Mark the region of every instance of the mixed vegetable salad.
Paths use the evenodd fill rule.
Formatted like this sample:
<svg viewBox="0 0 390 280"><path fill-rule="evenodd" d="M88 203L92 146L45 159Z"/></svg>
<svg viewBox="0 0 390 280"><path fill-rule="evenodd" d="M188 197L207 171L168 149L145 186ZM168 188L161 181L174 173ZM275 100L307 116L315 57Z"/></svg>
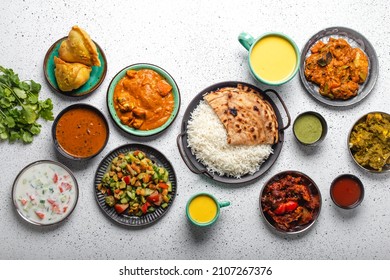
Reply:
<svg viewBox="0 0 390 280"><path fill-rule="evenodd" d="M114 208L118 214L125 214L133 216L141 216L155 211L159 207L166 208L171 199L172 189L172 185L169 179L169 173L165 168L157 165L141 151L137 150L135 151L130 151L125 154L122 153L113 159L108 170L102 177L102 181L97 187L102 194L106 195L105 200L107 205Z"/></svg>

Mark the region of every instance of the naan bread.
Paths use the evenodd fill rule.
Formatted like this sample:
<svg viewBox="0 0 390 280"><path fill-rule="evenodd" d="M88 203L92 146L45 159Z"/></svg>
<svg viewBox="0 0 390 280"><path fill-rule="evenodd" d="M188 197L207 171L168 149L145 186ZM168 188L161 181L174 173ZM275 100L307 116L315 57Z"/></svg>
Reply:
<svg viewBox="0 0 390 280"><path fill-rule="evenodd" d="M86 83L90 77L90 75L92 68L83 64L79 63L68 63L55 56L54 57L55 69L54 71L57 83L60 90L66 92L71 91L80 87Z"/></svg>
<svg viewBox="0 0 390 280"><path fill-rule="evenodd" d="M89 36L84 30L77 26L73 26L71 30L68 35L68 38L61 43L59 50L59 57L63 60L67 62L75 62L84 64L88 66L101 66L96 46Z"/></svg>
<svg viewBox="0 0 390 280"><path fill-rule="evenodd" d="M230 145L246 145L273 144L278 142L278 125L275 113L271 105L257 92L251 88L239 84L236 88L227 87L220 89L205 96L204 98L213 109L221 121L224 125L227 132L227 140Z"/></svg>

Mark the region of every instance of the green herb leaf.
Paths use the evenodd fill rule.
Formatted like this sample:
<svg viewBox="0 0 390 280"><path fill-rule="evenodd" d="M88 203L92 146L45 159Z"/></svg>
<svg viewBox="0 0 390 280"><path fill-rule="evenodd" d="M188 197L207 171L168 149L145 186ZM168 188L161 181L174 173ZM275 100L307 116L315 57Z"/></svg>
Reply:
<svg viewBox="0 0 390 280"><path fill-rule="evenodd" d="M35 82L32 80L30 80L31 84L31 88L30 89L32 93L37 94L39 93L41 89L41 85L40 84Z"/></svg>
<svg viewBox="0 0 390 280"><path fill-rule="evenodd" d="M32 80L28 81L20 81L18 75L11 69L7 69L0 65L0 140L12 142L19 140L25 143L31 143L34 136L39 134L41 130L41 126L37 121L40 117L46 120L54 120L52 99L39 100L39 93L41 89L41 85Z"/></svg>
<svg viewBox="0 0 390 280"><path fill-rule="evenodd" d="M18 88L14 87L13 90L18 97L22 99L25 99L27 96L26 92L25 91L25 90Z"/></svg>
<svg viewBox="0 0 390 280"><path fill-rule="evenodd" d="M29 94L28 101L28 102L32 104L36 104L38 101L38 96L36 95L31 94L30 96Z"/></svg>
<svg viewBox="0 0 390 280"><path fill-rule="evenodd" d="M23 142L26 143L31 143L33 140L33 136L30 132L26 131L24 131L22 137Z"/></svg>
<svg viewBox="0 0 390 280"><path fill-rule="evenodd" d="M7 116L6 118L5 116L4 123L8 128L12 128L15 127L15 123L14 119L10 116Z"/></svg>
<svg viewBox="0 0 390 280"><path fill-rule="evenodd" d="M33 124L30 129L30 132L34 135L38 135L40 132L41 131L40 126L39 124L35 125L37 124Z"/></svg>

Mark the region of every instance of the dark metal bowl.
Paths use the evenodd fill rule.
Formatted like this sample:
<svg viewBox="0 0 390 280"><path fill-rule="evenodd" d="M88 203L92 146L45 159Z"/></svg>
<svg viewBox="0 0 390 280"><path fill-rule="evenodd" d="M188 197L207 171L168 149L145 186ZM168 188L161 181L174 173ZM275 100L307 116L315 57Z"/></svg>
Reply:
<svg viewBox="0 0 390 280"><path fill-rule="evenodd" d="M257 179L265 173L275 162L281 151L284 140L284 130L290 126L291 120L289 113L285 104L277 92L271 89L266 90L262 90L253 85L244 82L232 81L226 81L228 82L223 82L212 85L203 90L195 96L188 106L182 121L181 132L177 138L177 143L181 157L189 169L196 174L202 174L215 181L226 184L247 184ZM271 105L276 114L279 130L279 141L272 146L273 152L261 166L259 170L252 175L248 174L241 177L242 178L237 178L229 176L221 176L218 174L208 171L207 167L200 163L192 153L188 145L187 125L192 113L203 98L205 94L220 88L229 87L237 87L238 83L249 87L260 93ZM283 120L278 108L270 97L270 92L278 98L284 109L288 120L286 125L283 124Z"/></svg>
<svg viewBox="0 0 390 280"><path fill-rule="evenodd" d="M264 185L260 193L259 201L260 209L261 214L264 220L269 227L279 233L286 234L296 234L305 232L312 228L317 220L321 210L322 203L322 199L320 191L318 187L314 181L307 175L301 172L289 170L278 173L270 178ZM285 177L289 175L296 177L298 176L303 178L304 184L309 188L311 195L319 195L319 206L314 216L313 220L309 223L301 226L297 226L291 230L287 231L281 229L275 225L275 221L266 213L264 213L261 200L265 189L268 185Z"/></svg>
<svg viewBox="0 0 390 280"><path fill-rule="evenodd" d="M62 110L58 115L54 121L52 125L52 136L54 145L57 151L62 155L67 158L75 160L83 160L92 158L99 154L105 147L108 141L109 137L109 127L108 122L106 118L100 110L95 107L88 104L81 103L77 103L69 106ZM56 135L56 129L58 122L65 113L72 110L79 108L85 108L89 110L91 110L95 112L99 115L106 127L106 139L104 144L98 152L94 154L90 155L86 157L78 157L68 153L67 151L62 148L58 142Z"/></svg>

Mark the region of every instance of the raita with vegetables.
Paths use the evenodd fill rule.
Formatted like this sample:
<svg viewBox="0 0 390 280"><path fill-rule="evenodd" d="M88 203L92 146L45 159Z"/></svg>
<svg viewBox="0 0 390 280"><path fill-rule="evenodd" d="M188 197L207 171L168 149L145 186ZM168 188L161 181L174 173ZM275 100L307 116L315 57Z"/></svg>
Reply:
<svg viewBox="0 0 390 280"><path fill-rule="evenodd" d="M13 200L17 210L22 217L33 224L40 225L48 225L56 223L66 218L72 211L76 205L78 196L78 188L76 180L67 168L58 163L50 161L38 161L26 167L18 176L15 180L13 188Z"/></svg>
<svg viewBox="0 0 390 280"><path fill-rule="evenodd" d="M312 193L305 178L301 176L291 175L287 174L286 176L283 176L277 180L270 183L265 187L262 193L261 202L262 210L274 223L275 227L283 231L291 232L312 222L316 217L319 211L320 203L320 199L319 194Z"/></svg>
<svg viewBox="0 0 390 280"><path fill-rule="evenodd" d="M118 214L123 214L133 216L141 216L153 212L159 207L166 208L171 200L172 190L172 185L169 179L169 173L165 168L157 165L143 152L138 150L120 154L112 160L109 169L103 176L102 181L97 187L100 192L105 195L105 203L109 206L114 208Z"/></svg>

